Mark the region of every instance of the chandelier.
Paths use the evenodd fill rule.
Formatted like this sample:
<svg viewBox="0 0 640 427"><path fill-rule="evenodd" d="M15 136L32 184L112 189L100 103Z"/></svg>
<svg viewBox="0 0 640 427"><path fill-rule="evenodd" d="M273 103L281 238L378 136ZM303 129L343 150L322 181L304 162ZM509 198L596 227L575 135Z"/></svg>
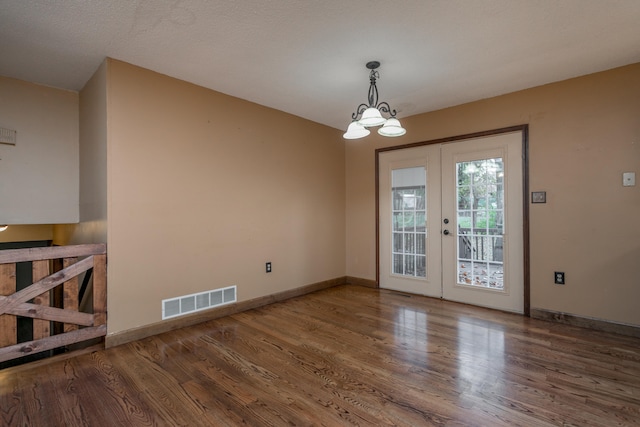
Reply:
<svg viewBox="0 0 640 427"><path fill-rule="evenodd" d="M367 128L381 126L378 130L378 134L388 137L395 137L404 135L406 131L401 125L399 121L396 117L396 110L391 108L387 102L378 102L378 91L376 85L376 80L380 77L377 69L380 65L380 61L370 61L365 65L369 71L370 85L368 95L368 104L363 103L358 106L356 110L352 115L352 121L348 127L347 132L342 136L346 139L356 139L364 137L370 134L370 130ZM382 112L389 116L388 118L383 117Z"/></svg>

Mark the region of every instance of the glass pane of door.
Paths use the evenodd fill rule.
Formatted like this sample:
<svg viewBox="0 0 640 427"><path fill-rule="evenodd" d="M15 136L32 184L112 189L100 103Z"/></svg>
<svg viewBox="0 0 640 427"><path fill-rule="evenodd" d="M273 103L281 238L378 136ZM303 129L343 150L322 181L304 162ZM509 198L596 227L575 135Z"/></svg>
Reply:
<svg viewBox="0 0 640 427"><path fill-rule="evenodd" d="M392 264L392 273L396 275L425 278L427 274L426 251L426 167L412 167L411 168L393 169L392 174L391 196L392 200L391 224L392 232L391 246Z"/></svg>
<svg viewBox="0 0 640 427"><path fill-rule="evenodd" d="M504 163L501 157L456 163L456 186L458 237L457 242L457 284L502 290L504 286L503 277L504 193Z"/></svg>

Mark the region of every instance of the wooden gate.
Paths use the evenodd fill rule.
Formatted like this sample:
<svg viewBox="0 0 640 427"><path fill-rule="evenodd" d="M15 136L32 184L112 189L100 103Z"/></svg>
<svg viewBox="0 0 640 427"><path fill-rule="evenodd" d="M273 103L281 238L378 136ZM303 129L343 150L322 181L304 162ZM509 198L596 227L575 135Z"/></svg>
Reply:
<svg viewBox="0 0 640 427"><path fill-rule="evenodd" d="M106 335L106 245L102 244L4 250L0 251L0 362L10 360L96 338ZM79 275L92 269L93 285L93 313L79 312ZM16 263L32 262L33 283L26 288L16 291ZM17 320L18 316L33 318L33 341L18 342ZM62 296L58 307L52 306L51 295L55 293ZM62 269L51 274L54 264L60 264ZM52 328L52 324L63 327Z"/></svg>

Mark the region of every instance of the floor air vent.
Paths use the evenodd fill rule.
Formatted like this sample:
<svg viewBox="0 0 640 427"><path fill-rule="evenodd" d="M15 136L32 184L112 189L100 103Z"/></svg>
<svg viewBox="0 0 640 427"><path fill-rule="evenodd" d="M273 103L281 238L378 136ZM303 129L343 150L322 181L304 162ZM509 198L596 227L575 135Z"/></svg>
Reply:
<svg viewBox="0 0 640 427"><path fill-rule="evenodd" d="M231 303L236 302L237 298L236 293L236 286L224 288L168 299L162 300L162 320L215 307Z"/></svg>

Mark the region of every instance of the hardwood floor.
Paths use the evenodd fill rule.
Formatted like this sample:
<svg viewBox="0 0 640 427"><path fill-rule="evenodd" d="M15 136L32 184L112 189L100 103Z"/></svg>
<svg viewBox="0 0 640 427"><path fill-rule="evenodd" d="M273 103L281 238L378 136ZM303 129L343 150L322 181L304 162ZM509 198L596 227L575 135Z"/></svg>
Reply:
<svg viewBox="0 0 640 427"><path fill-rule="evenodd" d="M562 425L589 426L640 425L640 339L602 333L454 303L356 286L342 286L112 348L35 367L10 368L0 372L0 420L2 425L89 426L168 425L172 426L363 425L421 426L426 425L531 426Z"/></svg>

